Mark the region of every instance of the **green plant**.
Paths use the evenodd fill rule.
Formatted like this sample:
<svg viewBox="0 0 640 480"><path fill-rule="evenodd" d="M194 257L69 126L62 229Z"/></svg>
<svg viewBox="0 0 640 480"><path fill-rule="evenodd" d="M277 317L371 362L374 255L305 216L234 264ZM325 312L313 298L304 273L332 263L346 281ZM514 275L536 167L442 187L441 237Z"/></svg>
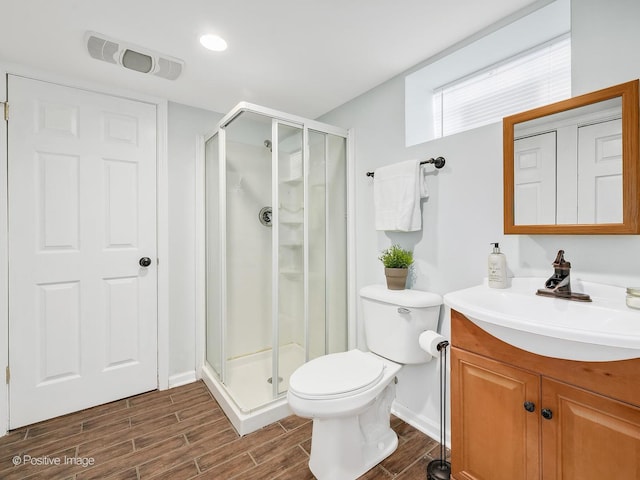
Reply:
<svg viewBox="0 0 640 480"><path fill-rule="evenodd" d="M411 251L403 249L398 245L392 245L392 246L383 251L382 252L379 258L382 262L385 268L408 268L413 262L413 254Z"/></svg>

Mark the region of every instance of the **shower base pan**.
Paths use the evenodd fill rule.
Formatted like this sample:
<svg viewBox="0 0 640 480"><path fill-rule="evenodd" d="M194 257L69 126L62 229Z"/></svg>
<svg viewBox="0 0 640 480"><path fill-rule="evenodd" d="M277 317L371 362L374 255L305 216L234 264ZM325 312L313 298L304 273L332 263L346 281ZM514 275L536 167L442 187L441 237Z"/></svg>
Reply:
<svg viewBox="0 0 640 480"><path fill-rule="evenodd" d="M207 364L203 368L201 377L224 412L240 435L245 435L292 414L286 399L286 390L288 386L288 379L295 369L304 362L304 352L302 348L296 345L287 345L280 348L280 374L279 382L284 393L277 399L272 399L271 356L271 351L266 351L227 361L227 385L221 383L211 368Z"/></svg>

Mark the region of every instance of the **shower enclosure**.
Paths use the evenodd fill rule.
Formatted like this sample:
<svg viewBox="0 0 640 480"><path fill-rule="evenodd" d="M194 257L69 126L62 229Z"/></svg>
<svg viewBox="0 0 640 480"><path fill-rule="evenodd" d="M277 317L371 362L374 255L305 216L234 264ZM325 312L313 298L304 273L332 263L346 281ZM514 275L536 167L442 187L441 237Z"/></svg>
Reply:
<svg viewBox="0 0 640 480"><path fill-rule="evenodd" d="M247 433L288 414L286 395L290 374L306 361L321 355L346 350L348 345L347 170L347 131L242 102L222 120L217 129L205 142L206 344L203 378L239 432Z"/></svg>

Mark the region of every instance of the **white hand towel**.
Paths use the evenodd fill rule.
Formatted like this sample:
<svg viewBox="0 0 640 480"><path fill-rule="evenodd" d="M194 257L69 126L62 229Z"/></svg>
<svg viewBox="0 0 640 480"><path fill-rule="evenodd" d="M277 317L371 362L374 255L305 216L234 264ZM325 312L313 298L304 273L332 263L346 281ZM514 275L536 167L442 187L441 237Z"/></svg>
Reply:
<svg viewBox="0 0 640 480"><path fill-rule="evenodd" d="M426 182L427 176L425 175L425 171L423 168L419 168L418 177L419 175L419 178L420 198L428 198L429 196L427 184L427 180Z"/></svg>
<svg viewBox="0 0 640 480"><path fill-rule="evenodd" d="M374 177L374 192L375 224L377 230L394 231L417 231L421 229L422 219L420 206L421 186L422 182L420 165L418 160L411 160L397 163L376 169Z"/></svg>

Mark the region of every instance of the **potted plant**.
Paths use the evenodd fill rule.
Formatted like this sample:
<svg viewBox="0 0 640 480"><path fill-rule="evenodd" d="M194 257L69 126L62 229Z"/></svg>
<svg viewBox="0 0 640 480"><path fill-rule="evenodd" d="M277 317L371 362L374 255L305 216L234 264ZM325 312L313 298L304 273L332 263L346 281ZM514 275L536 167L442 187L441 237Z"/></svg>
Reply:
<svg viewBox="0 0 640 480"><path fill-rule="evenodd" d="M405 289L409 266L413 263L413 252L403 249L398 245L393 245L381 253L379 258L382 262L385 268L385 273L387 284L387 288L391 290L400 290Z"/></svg>

